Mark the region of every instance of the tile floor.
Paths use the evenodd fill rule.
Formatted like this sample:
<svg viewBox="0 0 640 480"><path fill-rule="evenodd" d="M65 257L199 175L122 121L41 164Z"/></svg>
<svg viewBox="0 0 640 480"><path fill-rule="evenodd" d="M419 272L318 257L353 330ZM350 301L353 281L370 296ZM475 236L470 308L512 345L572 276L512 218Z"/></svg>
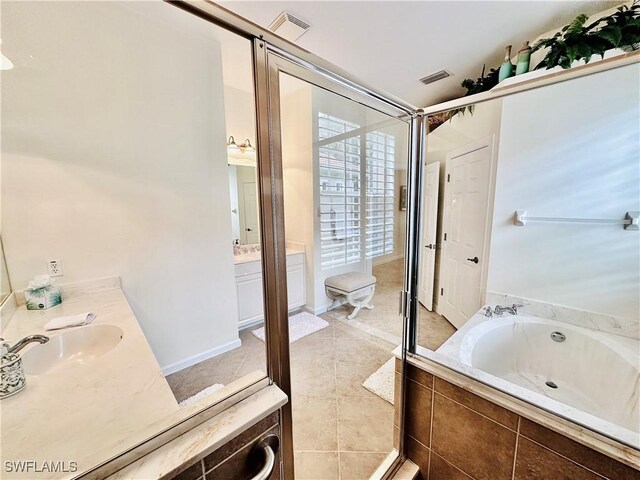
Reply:
<svg viewBox="0 0 640 480"><path fill-rule="evenodd" d="M357 328L362 327L375 335L397 344L401 343L402 329L402 324L399 313L399 293L403 288L404 260L400 259L373 267L373 274L377 279L376 291L373 300L374 310L364 309L360 311L354 322L348 322ZM418 344L428 349L435 350L457 330L444 317L419 305L418 332ZM343 306L336 309L333 313L339 313L346 322L346 317L351 311L351 307Z"/></svg>
<svg viewBox="0 0 640 480"><path fill-rule="evenodd" d="M374 274L378 280L373 310L361 310L356 323L346 320L351 308L344 307L319 315L329 323L328 327L291 344L292 404L294 423L296 479L335 480L354 480L367 479L392 449L393 421L393 406L362 387L364 380L391 357L391 352L397 345L393 340L394 336L400 338L402 327L398 309L398 293L401 289L403 264L401 260L374 267ZM178 402L195 394L214 383L226 384L254 370L265 370L265 344L256 338L249 329L240 333L241 347L168 376L167 380ZM456 330L443 318L421 307L419 332L422 346L435 349Z"/></svg>

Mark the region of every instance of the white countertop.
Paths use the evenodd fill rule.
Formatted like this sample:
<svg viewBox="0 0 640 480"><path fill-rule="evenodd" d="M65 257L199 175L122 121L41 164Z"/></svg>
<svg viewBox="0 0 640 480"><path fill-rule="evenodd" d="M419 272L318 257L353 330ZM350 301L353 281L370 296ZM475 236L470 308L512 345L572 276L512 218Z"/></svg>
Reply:
<svg viewBox="0 0 640 480"><path fill-rule="evenodd" d="M125 449L149 437L169 420L175 422L177 416L183 414L170 389L122 290L117 287L65 298L62 304L44 311L28 311L24 305L18 307L1 336L11 343L28 335L39 333L52 336L72 329L45 332L43 326L49 319L64 315L73 315L89 310L98 315L91 325L109 324L118 326L123 332L122 340L111 350L85 364L73 363L42 375L27 375L27 386L25 390L0 402L0 412L2 420L2 478L71 478L75 473L6 473L5 461L32 460L39 462L51 461L77 462L79 473L121 452ZM31 343L21 353L40 345Z"/></svg>
<svg viewBox="0 0 640 480"><path fill-rule="evenodd" d="M236 265L239 264L262 260L261 259L261 251L255 251L251 252L245 253L238 255L234 255L234 262ZM286 248L286 255L289 256L299 254L303 254L306 252L300 249L294 248Z"/></svg>

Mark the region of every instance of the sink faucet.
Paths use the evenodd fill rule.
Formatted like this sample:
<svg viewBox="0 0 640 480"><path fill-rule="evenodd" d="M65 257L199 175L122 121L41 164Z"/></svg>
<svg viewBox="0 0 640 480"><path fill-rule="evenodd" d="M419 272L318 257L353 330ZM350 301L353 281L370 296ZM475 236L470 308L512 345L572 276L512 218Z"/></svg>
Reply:
<svg viewBox="0 0 640 480"><path fill-rule="evenodd" d="M27 345L31 343L36 342L43 344L49 341L49 337L43 335L37 334L35 335L30 335L18 341L15 345L11 346L10 347L8 343L4 342L4 339L0 338L0 340L2 343L2 347L6 348L7 353L16 353L23 349Z"/></svg>
<svg viewBox="0 0 640 480"><path fill-rule="evenodd" d="M518 308L525 306L521 304L513 304L510 306L506 306L496 305L495 310L494 308L494 313L499 316L506 312L510 313L512 315L517 315L518 313Z"/></svg>

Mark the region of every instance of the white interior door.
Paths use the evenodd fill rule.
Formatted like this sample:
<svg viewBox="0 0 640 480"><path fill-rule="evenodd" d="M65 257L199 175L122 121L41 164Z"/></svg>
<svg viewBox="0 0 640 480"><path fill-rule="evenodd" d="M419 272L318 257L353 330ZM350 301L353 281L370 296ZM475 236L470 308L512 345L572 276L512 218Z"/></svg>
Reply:
<svg viewBox="0 0 640 480"><path fill-rule="evenodd" d="M441 301L438 302L440 313L459 329L482 305L483 275L486 264L487 250L485 246L489 224L488 209L492 164L492 142L488 141L481 143L474 143L453 151L447 155L445 193L440 271Z"/></svg>
<svg viewBox="0 0 640 480"><path fill-rule="evenodd" d="M434 162L426 166L425 173L425 191L423 215L422 249L421 250L420 277L418 293L418 299L430 312L433 308L433 297L437 234L437 223L438 201L440 162Z"/></svg>
<svg viewBox="0 0 640 480"><path fill-rule="evenodd" d="M258 210L256 186L256 182L243 182L243 198L244 208L243 223L245 242L247 244L254 244L260 242L260 237L258 221Z"/></svg>

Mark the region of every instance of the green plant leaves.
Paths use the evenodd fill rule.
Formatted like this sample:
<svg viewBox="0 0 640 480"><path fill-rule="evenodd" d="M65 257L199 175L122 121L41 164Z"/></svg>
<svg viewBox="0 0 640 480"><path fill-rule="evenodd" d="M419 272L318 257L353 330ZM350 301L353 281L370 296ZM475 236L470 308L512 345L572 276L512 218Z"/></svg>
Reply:
<svg viewBox="0 0 640 480"><path fill-rule="evenodd" d="M570 23L557 32L551 37L538 40L532 47L532 53L542 49L547 49L546 55L541 62L535 66L535 70L543 68L551 69L557 66L567 69L577 60L584 60L587 64L594 55L604 56L605 51L615 48L619 48L625 51L640 50L640 0L634 0L632 5L621 5L613 14L601 18L585 26L588 19L587 14L580 14ZM498 83L498 69L492 69L485 77L484 66L480 77L475 81L467 79L461 83L462 87L467 89L465 96L489 90ZM452 114L464 113L464 108Z"/></svg>
<svg viewBox="0 0 640 480"><path fill-rule="evenodd" d="M548 49L546 56L534 69L545 68L549 69L558 66L568 69L575 60L584 60L587 64L593 55L600 55L602 58L608 49L619 48L626 50L634 50L640 48L640 5L637 0L630 6L624 5L620 7L613 14L599 19L585 27L588 17L584 14L580 14L569 24L564 27L552 37L538 41L533 47L534 51L544 48Z"/></svg>
<svg viewBox="0 0 640 480"><path fill-rule="evenodd" d="M607 26L593 33L593 35L597 36L607 41L614 47L619 47L622 39L622 28L615 26Z"/></svg>

